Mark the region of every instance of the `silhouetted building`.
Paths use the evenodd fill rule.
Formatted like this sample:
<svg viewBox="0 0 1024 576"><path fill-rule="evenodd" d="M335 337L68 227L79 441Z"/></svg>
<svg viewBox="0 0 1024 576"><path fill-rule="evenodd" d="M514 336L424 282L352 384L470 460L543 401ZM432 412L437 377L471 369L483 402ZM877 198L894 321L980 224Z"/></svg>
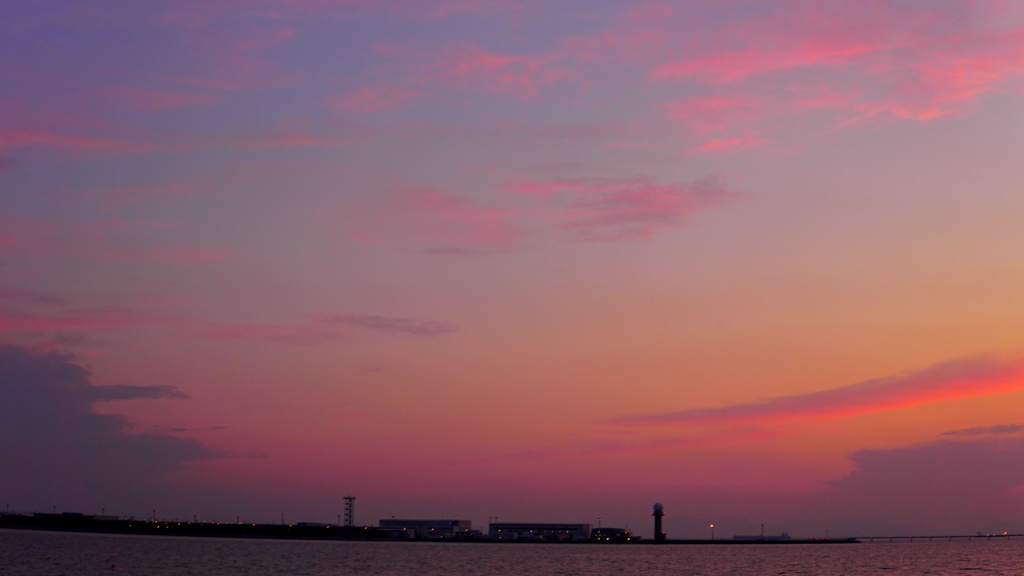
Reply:
<svg viewBox="0 0 1024 576"><path fill-rule="evenodd" d="M591 525L570 523L566 524L556 523L492 523L489 527L488 538L500 540L526 540L549 541L578 541L589 540L591 533Z"/></svg>
<svg viewBox="0 0 1024 576"><path fill-rule="evenodd" d="M734 535L732 540L747 541L786 541L791 540L791 536L787 532L783 532L779 535Z"/></svg>
<svg viewBox="0 0 1024 576"><path fill-rule="evenodd" d="M640 539L638 537L634 537L627 529L619 528L600 527L591 529L591 540L598 542L627 542Z"/></svg>
<svg viewBox="0 0 1024 576"><path fill-rule="evenodd" d="M420 539L448 539L465 537L471 534L472 528L470 520L453 520L449 519L435 520L388 519L379 521L379 528L392 533L396 536L400 537Z"/></svg>

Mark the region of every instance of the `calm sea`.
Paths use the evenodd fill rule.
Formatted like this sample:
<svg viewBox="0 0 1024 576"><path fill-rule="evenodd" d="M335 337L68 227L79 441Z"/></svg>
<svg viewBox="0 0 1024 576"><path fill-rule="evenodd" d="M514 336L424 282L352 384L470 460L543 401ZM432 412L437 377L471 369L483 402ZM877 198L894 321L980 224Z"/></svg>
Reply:
<svg viewBox="0 0 1024 576"><path fill-rule="evenodd" d="M653 546L452 544L392 542L298 541L157 537L59 533L0 530L0 576L122 575L179 576L287 575L292 576L369 575L464 576L547 575L567 576L642 575L650 576L721 575L816 575L831 576L896 575L1019 576L1024 574L1024 540L926 541L837 545Z"/></svg>

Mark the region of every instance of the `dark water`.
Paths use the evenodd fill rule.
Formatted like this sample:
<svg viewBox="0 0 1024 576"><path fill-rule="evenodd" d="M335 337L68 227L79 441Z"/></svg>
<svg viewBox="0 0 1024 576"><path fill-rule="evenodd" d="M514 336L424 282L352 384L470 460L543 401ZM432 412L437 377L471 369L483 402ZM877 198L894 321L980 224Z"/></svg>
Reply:
<svg viewBox="0 0 1024 576"><path fill-rule="evenodd" d="M0 530L0 576L122 575L179 576L289 575L294 576L364 575L473 576L537 575L570 576L637 575L653 576L720 575L811 575L836 576L895 575L1019 576L1024 574L1024 540L990 540L837 545L653 546L450 544L433 543L248 540L75 534Z"/></svg>

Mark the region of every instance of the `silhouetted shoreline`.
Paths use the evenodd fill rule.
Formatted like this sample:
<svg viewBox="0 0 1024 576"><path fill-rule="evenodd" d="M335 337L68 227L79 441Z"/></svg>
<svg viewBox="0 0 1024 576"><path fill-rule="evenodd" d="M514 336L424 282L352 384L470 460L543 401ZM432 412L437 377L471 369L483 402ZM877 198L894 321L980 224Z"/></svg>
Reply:
<svg viewBox="0 0 1024 576"><path fill-rule="evenodd" d="M650 539L615 542L600 542L592 540L558 541L521 539L517 540L501 540L478 536L438 539L396 538L383 529L367 526L345 526L301 523L297 524L276 524L209 522L186 522L125 519L72 513L54 514L0 514L0 529L14 529L107 534L227 538L302 540L347 540L409 542L469 542L503 544L546 544L635 545L769 545L838 544L927 541L982 540L1024 538L1024 534L989 534L914 536L862 536L846 538L768 539L667 539L660 542Z"/></svg>
<svg viewBox="0 0 1024 576"><path fill-rule="evenodd" d="M395 538L379 528L329 525L274 524L137 520L69 513L59 514L0 514L0 528L71 532L162 536L327 540L419 541L442 542L479 542L509 544L539 544L543 543L613 545L689 545L814 544L858 543L855 539L730 540L668 539L659 543L653 540L637 540L626 542L520 540L497 540L484 537L472 537L445 539L421 539Z"/></svg>

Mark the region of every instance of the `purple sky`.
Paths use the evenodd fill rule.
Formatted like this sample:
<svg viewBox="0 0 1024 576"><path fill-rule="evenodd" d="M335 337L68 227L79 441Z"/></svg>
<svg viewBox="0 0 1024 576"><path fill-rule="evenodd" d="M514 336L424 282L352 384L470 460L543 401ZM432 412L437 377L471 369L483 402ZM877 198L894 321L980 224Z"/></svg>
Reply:
<svg viewBox="0 0 1024 576"><path fill-rule="evenodd" d="M719 534L787 531L798 536L1024 530L1024 339L1024 273L1017 250L1024 240L1024 6L1000 0L777 1L183 0L172 2L13 0L0 5L0 454L0 507L215 519L334 521L348 493L357 496L357 523L400 517L594 522L650 530L650 505L662 501L670 537L703 537L712 522Z"/></svg>

